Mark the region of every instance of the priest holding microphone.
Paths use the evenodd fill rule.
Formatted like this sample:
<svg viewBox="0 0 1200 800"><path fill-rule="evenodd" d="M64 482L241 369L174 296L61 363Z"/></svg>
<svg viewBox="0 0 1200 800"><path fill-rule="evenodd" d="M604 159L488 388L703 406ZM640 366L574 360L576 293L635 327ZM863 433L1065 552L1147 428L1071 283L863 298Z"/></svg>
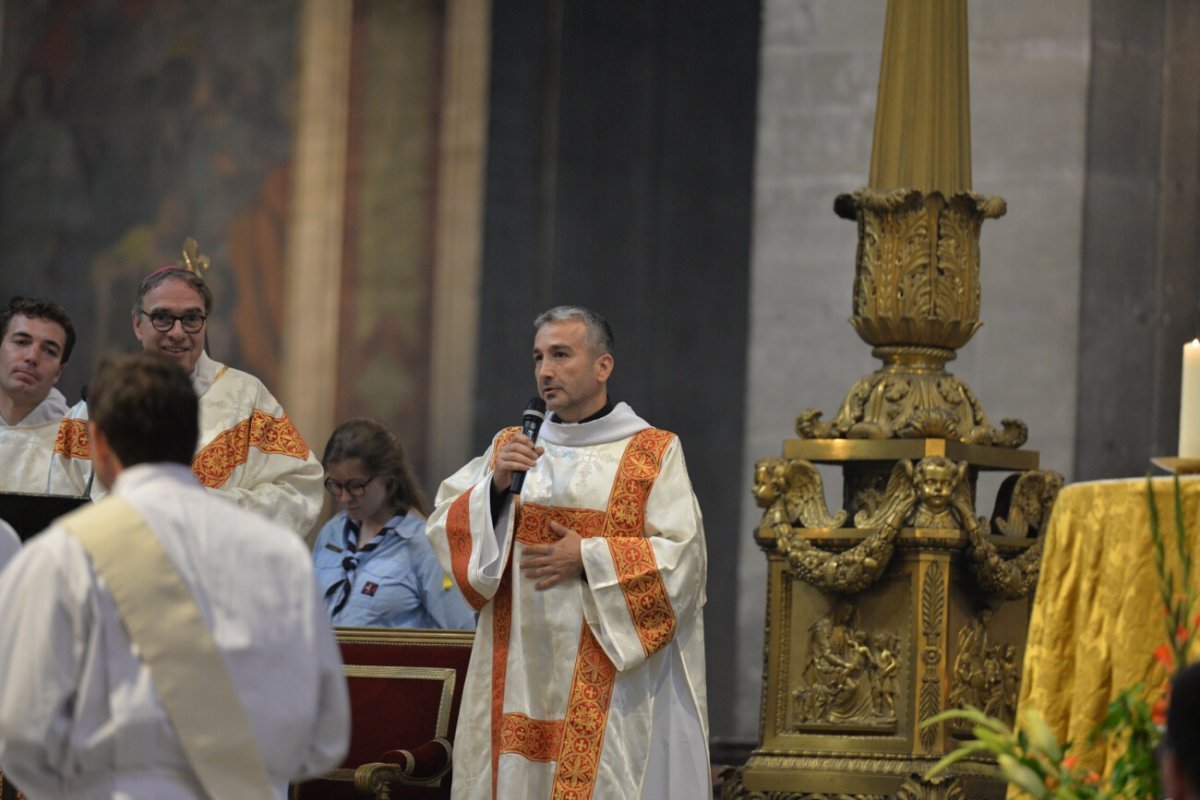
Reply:
<svg viewBox="0 0 1200 800"><path fill-rule="evenodd" d="M426 531L441 562L480 616L461 706L452 795L460 800L505 797L544 798L576 793L584 797L666 798L710 796L702 610L705 600L706 556L702 521L677 436L652 427L624 403L612 403L606 387L614 366L612 332L603 316L580 306L559 306L541 314L534 322L533 366L538 392L548 411L542 427L508 428L497 434L488 450L442 483Z"/></svg>

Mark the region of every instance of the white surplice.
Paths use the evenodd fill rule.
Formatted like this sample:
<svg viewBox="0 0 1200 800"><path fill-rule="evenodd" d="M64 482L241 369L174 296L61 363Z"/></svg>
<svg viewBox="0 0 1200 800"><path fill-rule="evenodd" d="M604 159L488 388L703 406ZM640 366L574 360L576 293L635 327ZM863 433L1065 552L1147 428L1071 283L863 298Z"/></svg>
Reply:
<svg viewBox="0 0 1200 800"><path fill-rule="evenodd" d="M305 536L316 522L323 503L323 469L276 399L256 377L217 362L202 354L191 377L199 400L200 437L192 468L202 485L232 496L241 507L269 516ZM49 470L48 491L55 494L79 495L88 490L94 499L102 495L104 489L91 479L92 469L85 428L88 412L85 402L74 406L59 427Z"/></svg>
<svg viewBox="0 0 1200 800"><path fill-rule="evenodd" d="M491 487L494 454L516 430L501 431L485 454L465 466L441 485L426 531L442 563L480 615L457 728L452 796L461 800L571 796L601 798L702 798L711 795L707 742L707 709L701 609L705 601L706 556L702 520L677 437L651 427L622 402L602 418L581 424L544 423L538 443L546 451L526 475L519 506L507 496L493 525ZM552 518L581 533L585 577L540 591L518 569L526 545L555 540L547 525Z"/></svg>
<svg viewBox="0 0 1200 800"><path fill-rule="evenodd" d="M11 525L4 520L0 518L0 571L2 571L9 561L20 551L21 545L21 541L18 535Z"/></svg>
<svg viewBox="0 0 1200 800"><path fill-rule="evenodd" d="M0 769L31 798L196 800L205 796L186 759L146 667L134 651L110 594L97 578L81 542L62 528L54 526L28 543L0 576L0 747ZM184 465L138 465L120 474L113 492L129 502L148 523L194 596L227 667L279 798L286 797L288 781L317 775L339 765L349 740L349 709L340 656L313 575L310 555L303 542L285 528L204 492Z"/></svg>
<svg viewBox="0 0 1200 800"><path fill-rule="evenodd" d="M52 387L46 398L17 424L10 424L0 416L0 457L3 461L3 467L0 471L0 492L44 493L47 489L49 467L60 422L68 411L64 396L56 389Z"/></svg>

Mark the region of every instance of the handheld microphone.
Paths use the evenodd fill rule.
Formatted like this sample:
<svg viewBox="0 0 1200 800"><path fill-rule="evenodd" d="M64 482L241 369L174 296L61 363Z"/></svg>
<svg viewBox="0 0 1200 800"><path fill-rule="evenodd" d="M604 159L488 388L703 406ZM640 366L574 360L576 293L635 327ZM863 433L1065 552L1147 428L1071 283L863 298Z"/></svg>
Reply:
<svg viewBox="0 0 1200 800"><path fill-rule="evenodd" d="M546 405L544 400L539 397L532 397L528 403L523 415L522 426L522 433L535 443L545 416ZM520 495L526 472L514 472L509 489L512 494Z"/></svg>

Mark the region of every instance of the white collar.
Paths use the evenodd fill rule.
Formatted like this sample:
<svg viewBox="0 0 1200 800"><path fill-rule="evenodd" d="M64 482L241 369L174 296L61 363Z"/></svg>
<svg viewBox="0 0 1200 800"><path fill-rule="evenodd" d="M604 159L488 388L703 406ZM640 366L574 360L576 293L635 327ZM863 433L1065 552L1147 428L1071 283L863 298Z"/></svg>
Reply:
<svg viewBox="0 0 1200 800"><path fill-rule="evenodd" d="M202 396L213 384L225 365L210 358L203 349L191 375L193 387L198 397Z"/></svg>
<svg viewBox="0 0 1200 800"><path fill-rule="evenodd" d="M51 387L47 397L16 424L16 426L32 426L60 420L68 413L68 408L63 395L57 388ZM12 427L0 415L0 425Z"/></svg>
<svg viewBox="0 0 1200 800"><path fill-rule="evenodd" d="M543 423L538 439L552 444L570 447L590 446L609 443L625 439L651 426L634 412L626 402L619 402L609 414L591 421L579 423L565 423L548 420Z"/></svg>
<svg viewBox="0 0 1200 800"><path fill-rule="evenodd" d="M199 486L196 477L189 466L172 462L158 462L154 463L141 463L121 470L109 491L115 494L121 494L146 483L159 478L164 478L195 487Z"/></svg>

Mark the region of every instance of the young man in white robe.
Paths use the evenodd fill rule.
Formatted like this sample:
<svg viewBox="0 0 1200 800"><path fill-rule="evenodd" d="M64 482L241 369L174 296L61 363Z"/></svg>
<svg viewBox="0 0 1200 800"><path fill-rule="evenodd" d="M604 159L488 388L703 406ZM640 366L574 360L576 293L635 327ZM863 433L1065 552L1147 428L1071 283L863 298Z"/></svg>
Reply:
<svg viewBox="0 0 1200 800"><path fill-rule="evenodd" d="M202 277L184 268L170 267L157 270L141 282L132 311L133 331L145 351L161 353L177 361L189 375L200 401L200 437L191 467L203 486L229 495L242 507L277 519L304 537L315 524L323 503L323 469L278 402L257 378L211 359L204 351L207 317L212 313L213 295ZM97 494L86 434L87 404L78 403L61 423L50 466L49 492L60 494Z"/></svg>
<svg viewBox="0 0 1200 800"><path fill-rule="evenodd" d="M163 356L142 353L102 365L93 383L94 418L88 424L97 477L112 493L60 519L27 544L0 577L0 769L30 798L197 800L211 796L285 800L290 781L323 774L342 762L350 736L349 703L340 655L315 581L309 548L286 527L214 497L199 484L188 465L197 435L197 401L187 375Z"/></svg>
<svg viewBox="0 0 1200 800"><path fill-rule="evenodd" d="M532 358L538 391L550 413L535 444L518 429L501 430L487 451L442 483L426 530L442 564L480 615L457 728L451 796L460 800L511 798L700 798L711 796L702 616L705 599L706 555L701 516L677 437L647 424L624 403L610 404L606 384L614 366L611 331L602 316L581 307L557 307L538 317ZM519 498L510 493L514 474L525 473Z"/></svg>
<svg viewBox="0 0 1200 800"><path fill-rule="evenodd" d="M4 461L0 474L0 492L46 493L50 462L60 422L68 411L64 397L55 387L68 363L75 341L74 325L64 308L52 301L39 298L14 297L0 312L0 460Z"/></svg>

